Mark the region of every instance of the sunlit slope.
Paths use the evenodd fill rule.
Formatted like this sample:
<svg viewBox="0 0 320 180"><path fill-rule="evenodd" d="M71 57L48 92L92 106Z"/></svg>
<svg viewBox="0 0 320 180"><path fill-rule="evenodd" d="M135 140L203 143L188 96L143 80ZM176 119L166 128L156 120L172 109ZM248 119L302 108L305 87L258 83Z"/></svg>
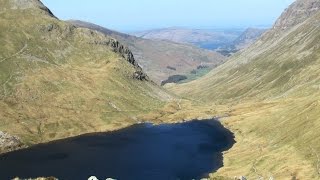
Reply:
<svg viewBox="0 0 320 180"><path fill-rule="evenodd" d="M255 44L231 57L226 63L211 72L203 78L187 84L169 87L171 90L185 97L196 100L214 108L218 104L226 105L229 109L224 124L235 133L237 142L233 148L225 154L224 167L218 171L217 175L231 177L243 175L250 179L264 178L287 179L319 179L320 125L320 23L320 0L298 0L285 11L275 24L273 28L269 31L259 40Z"/></svg>
<svg viewBox="0 0 320 180"><path fill-rule="evenodd" d="M153 83L145 79L141 69L134 60L131 53L114 39L97 32L73 26L57 19L38 0L1 0L0 15L0 124L0 130L21 137L24 142L33 143L75 135L83 133L109 129L135 121L135 115L147 112L160 107L164 103L161 99L168 99L168 95Z"/></svg>
<svg viewBox="0 0 320 180"><path fill-rule="evenodd" d="M285 31L274 29L265 34L262 38L249 48L235 55L226 63L211 72L203 78L187 84L178 86L172 87L173 91L184 96L199 100L208 101L235 101L249 99L254 100L271 99L290 96L306 96L318 92L320 80L319 74L320 70L320 24L320 14L317 13L303 23L293 27L289 30Z"/></svg>

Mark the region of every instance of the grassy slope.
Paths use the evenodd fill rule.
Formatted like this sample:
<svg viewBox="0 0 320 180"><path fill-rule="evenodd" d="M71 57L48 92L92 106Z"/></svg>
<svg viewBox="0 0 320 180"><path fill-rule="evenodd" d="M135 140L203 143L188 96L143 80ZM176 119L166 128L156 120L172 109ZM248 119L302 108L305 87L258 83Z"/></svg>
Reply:
<svg viewBox="0 0 320 180"><path fill-rule="evenodd" d="M88 132L101 131L117 128L137 121L134 116L143 113L147 113L164 105L163 99L170 98L167 94L152 83L133 79L132 76L136 69L119 55L115 53L108 46L100 44L111 39L104 35L87 29L77 28L51 17L48 12L32 5L31 8L21 9L12 9L15 0L1 0L0 25L0 130L21 137L25 143L30 144L42 142L60 138L72 136ZM36 0L20 1L21 3L33 3L38 4ZM23 4L22 7L28 7Z"/></svg>
<svg viewBox="0 0 320 180"><path fill-rule="evenodd" d="M121 42L127 45L133 52L137 60L141 65L145 71L151 78L151 79L160 84L162 80L166 80L169 76L178 74L183 75L187 74L191 71L198 68L196 67L200 65L204 64L208 65L211 69L225 62L225 57L213 51L203 50L198 48L191 45L175 43L170 41L158 40L152 40L140 38L133 36L116 32L90 23L79 21L69 21L73 24L81 27L85 27L100 31L115 38ZM167 68L167 66L175 67L177 69L175 71Z"/></svg>
<svg viewBox="0 0 320 180"><path fill-rule="evenodd" d="M320 97L319 87L320 81L320 48L319 44L320 36L320 13L316 13L305 22L284 31L276 28L270 31L251 47L233 56L228 62L214 70L204 77L191 83L170 87L171 90L183 96L202 102L208 106L214 108L213 103L226 105L230 116L223 122L236 133L238 143L230 151L225 154L225 167L219 170L218 174L230 177L244 175L251 179L261 177L268 178L272 176L278 179L290 179L294 177L302 179L319 179L320 163L319 157L320 149L319 139L320 125Z"/></svg>

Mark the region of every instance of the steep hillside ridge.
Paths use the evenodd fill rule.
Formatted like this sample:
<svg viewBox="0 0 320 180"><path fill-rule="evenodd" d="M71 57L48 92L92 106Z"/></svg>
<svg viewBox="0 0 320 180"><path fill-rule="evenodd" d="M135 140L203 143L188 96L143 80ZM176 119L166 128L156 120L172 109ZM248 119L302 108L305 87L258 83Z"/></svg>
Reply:
<svg viewBox="0 0 320 180"><path fill-rule="evenodd" d="M231 45L233 49L238 50L244 49L250 46L251 45L262 36L262 34L266 32L268 30L264 29L253 28L249 28L245 30L236 40L232 42L232 45Z"/></svg>
<svg viewBox="0 0 320 180"><path fill-rule="evenodd" d="M40 1L34 0L1 0L0 25L0 98L0 131L5 133L9 137L18 137L22 143L28 145L77 135L85 133L110 130L128 125L137 122L136 115L147 113L163 106L166 100L171 98L167 93L153 83L144 75L129 49L110 36L84 28L80 28L56 19Z"/></svg>
<svg viewBox="0 0 320 180"><path fill-rule="evenodd" d="M320 8L320 1L318 0L299 0L290 5L290 7L285 10L280 17L276 22L273 28L275 29L286 30L292 28L292 27L301 23L316 13L319 12Z"/></svg>
<svg viewBox="0 0 320 180"><path fill-rule="evenodd" d="M319 44L317 41L319 38L319 11L304 22L285 30L281 30L274 28L266 33L255 43L246 50L235 55L227 62L211 72L203 78L188 84L172 88L180 94L191 95L195 97L208 100L213 99L225 101L238 99L243 101L243 98L264 99L279 97L284 95L296 88L300 88L305 85L310 87L310 80L316 81L315 70L308 73L305 72L318 65L319 53ZM197 95L201 93L207 93L202 98ZM198 87L198 89L192 88L184 88L189 86L192 87ZM297 1L296 4L302 1ZM284 22L287 20L281 20Z"/></svg>
<svg viewBox="0 0 320 180"><path fill-rule="evenodd" d="M90 23L81 21L74 21L68 21L76 26L88 28L101 32L107 35L115 38L127 46L132 50L134 56L143 69L150 77L154 81L159 84L163 81L174 75L185 75L190 74L191 71L196 70L200 66L206 66L210 69L218 66L224 62L226 58L218 53L212 51L204 50L195 47L190 45L176 43L168 41L160 40L152 40L140 38L110 30L106 28Z"/></svg>
<svg viewBox="0 0 320 180"><path fill-rule="evenodd" d="M49 15L53 17L54 17L53 13L45 6L44 6L40 0L9 0L11 1L5 0L1 0L1 5L0 9L3 11L8 9L15 10L19 10L32 9L39 12L43 14Z"/></svg>

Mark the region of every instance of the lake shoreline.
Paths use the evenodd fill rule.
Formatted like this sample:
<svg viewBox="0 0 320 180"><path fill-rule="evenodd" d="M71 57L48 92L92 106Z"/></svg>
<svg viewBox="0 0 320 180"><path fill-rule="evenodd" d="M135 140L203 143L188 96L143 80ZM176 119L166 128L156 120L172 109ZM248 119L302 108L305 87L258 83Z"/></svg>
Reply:
<svg viewBox="0 0 320 180"><path fill-rule="evenodd" d="M134 125L145 124L145 123L155 125L166 125L183 123L193 121L213 120L219 121L219 122L223 121L220 119L225 117L224 116L222 117L211 116L213 117L200 118L186 119L182 120L178 120L167 122L161 122L145 121L139 121L134 123L130 123L123 125L121 125L115 128L111 128L110 130L102 131L94 131L81 134L73 136L65 137L52 140L45 142L37 143L29 145L27 145L22 142L20 142L20 143L16 148L12 147L6 150L6 149L3 151L0 150L0 156L5 154L21 150L31 148L38 145L47 144L57 141L63 140L66 139L79 137L92 134L101 133L111 133ZM229 130L225 125L224 127ZM17 137L15 136L14 136L12 137Z"/></svg>
<svg viewBox="0 0 320 180"><path fill-rule="evenodd" d="M159 168L164 172L171 172L172 169L183 168L177 172L185 172L176 177L201 177L208 177L210 173L215 172L223 166L223 152L230 149L234 143L234 134L223 126L221 122L216 119L210 119L208 120L194 120L190 121L156 124L145 123L139 124L135 124L131 126L117 130L105 132L89 133L73 137L35 145L28 148L0 155L0 161L10 162L9 158L18 165L22 163L19 171L23 172L22 168L25 161L19 160L31 155L38 161L41 160L45 164L46 162L48 167L53 166L49 162L57 163L57 161L67 163L73 163L72 156L79 153L89 157L88 153L81 150L89 147L90 153L93 148L98 152L94 154L104 153L103 158L120 163L125 163L120 166L121 168L128 166L133 163L139 163L142 169L150 167L144 167L139 161L156 165L158 162L162 162ZM127 157L132 159L128 164L123 161L121 156L115 155L118 158L113 157L112 153L114 153L113 148L118 148L124 146L136 147L135 140L145 145L138 147L139 151L132 149L137 155L141 150L145 154L149 154L149 159L156 158L153 162L146 159L134 159L134 157ZM194 168L191 162L180 162L192 158L198 157L199 160L192 160L198 162ZM39 174L35 173L32 177L49 176L56 176L53 174ZM116 173L119 169L113 169L113 167L109 167L111 174L123 176ZM182 155L183 157L174 161L166 158L172 156L176 158ZM82 156L81 161L92 161ZM193 167L185 169L184 164L188 164ZM42 168L36 162L33 167ZM51 172L48 168L39 172ZM119 152L126 152L127 150L119 148ZM164 157L157 159L160 152ZM159 175L155 177L164 177L166 173ZM169 167L163 165L169 162ZM134 173L140 172L139 168ZM167 174L166 178L173 175ZM189 156L191 152L196 154ZM85 167L79 165L79 169ZM55 177L61 178L61 174ZM46 151L44 149L50 150L50 153ZM112 157L104 157L110 155L111 153ZM210 161L213 156L215 160ZM137 176L141 176L141 174L134 174ZM178 144L173 146L170 143ZM181 152L175 155L176 151ZM138 135L142 133L148 135ZM204 139L208 139L201 143ZM84 146L82 142L86 142ZM125 168L122 171L126 172ZM94 167L98 169L101 167ZM63 148L64 151L60 152Z"/></svg>

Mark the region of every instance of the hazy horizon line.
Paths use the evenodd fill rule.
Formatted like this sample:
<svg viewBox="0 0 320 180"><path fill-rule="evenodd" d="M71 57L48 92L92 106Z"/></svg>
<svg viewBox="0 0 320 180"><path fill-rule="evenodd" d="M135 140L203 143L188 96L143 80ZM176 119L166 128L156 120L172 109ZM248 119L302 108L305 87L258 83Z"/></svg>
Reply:
<svg viewBox="0 0 320 180"><path fill-rule="evenodd" d="M262 24L258 25L244 26L246 25L240 26L242 25L228 26L214 26L210 25L206 26L202 25L196 26L197 25L191 26L178 26L180 25L174 26L168 26L140 27L120 28L114 28L110 27L100 24L88 21L88 20L71 19L63 20L65 21L81 21L94 24L108 29L111 30L124 33L131 33L147 31L156 30L175 29L179 29L198 30L224 30L222 31L229 30L244 30L249 28L266 29L270 29L273 25L274 24L264 25Z"/></svg>

